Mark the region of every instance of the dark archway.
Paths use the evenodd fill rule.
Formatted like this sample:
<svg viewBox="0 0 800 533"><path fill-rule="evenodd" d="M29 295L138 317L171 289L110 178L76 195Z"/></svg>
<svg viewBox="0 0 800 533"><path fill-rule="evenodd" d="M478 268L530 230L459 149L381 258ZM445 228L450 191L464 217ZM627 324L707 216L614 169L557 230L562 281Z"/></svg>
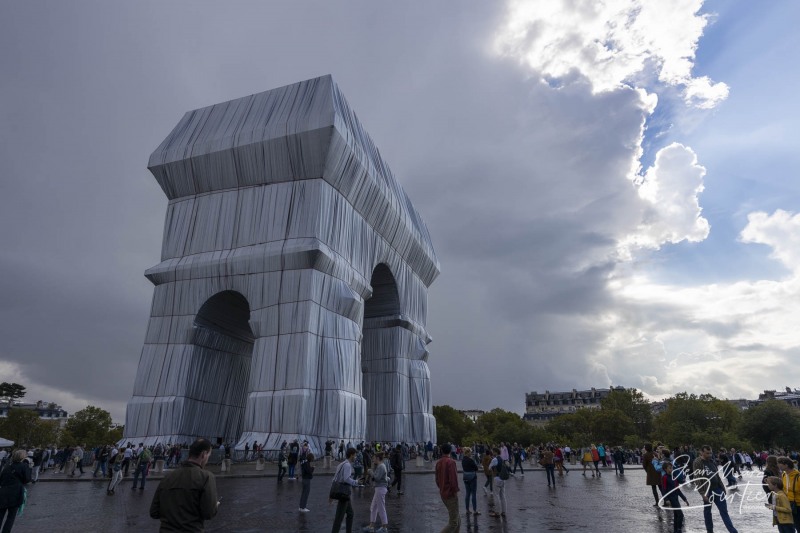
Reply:
<svg viewBox="0 0 800 533"><path fill-rule="evenodd" d="M385 264L380 264L374 269L371 280L371 284L373 291L372 296L365 302L364 313L364 318L366 319L399 315L401 311L397 285L395 279L390 270Z"/></svg>
<svg viewBox="0 0 800 533"><path fill-rule="evenodd" d="M195 317L192 342L194 348L193 369L189 369L189 376L198 378L191 380L190 387L194 389L188 396L201 402L208 410L204 413L195 413L194 423L198 425L193 432L199 437L235 442L241 433L254 339L250 324L250 307L245 297L236 291L224 291L214 295L205 302Z"/></svg>
<svg viewBox="0 0 800 533"><path fill-rule="evenodd" d="M374 270L371 278L372 296L365 301L362 346L362 385L363 395L366 401L366 430L365 439L370 440L384 440L389 438L396 432L391 429L395 423L396 404L394 400L408 393L402 391L403 386L398 374L396 345L397 341L391 330L396 325L401 313L401 307L396 280L387 265L379 264Z"/></svg>

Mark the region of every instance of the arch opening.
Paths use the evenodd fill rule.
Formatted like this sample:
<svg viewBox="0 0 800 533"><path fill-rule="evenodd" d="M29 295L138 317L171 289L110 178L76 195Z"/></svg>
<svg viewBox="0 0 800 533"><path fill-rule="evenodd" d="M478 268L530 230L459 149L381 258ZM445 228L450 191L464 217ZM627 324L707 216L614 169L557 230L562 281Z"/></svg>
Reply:
<svg viewBox="0 0 800 533"><path fill-rule="evenodd" d="M250 324L250 307L245 297L240 293L228 290L215 294L203 304L194 319L192 341L194 348L193 367L190 371L192 392L189 397L198 401L197 410L191 420L193 434L221 442L236 442L241 434L254 343L255 339Z"/></svg>

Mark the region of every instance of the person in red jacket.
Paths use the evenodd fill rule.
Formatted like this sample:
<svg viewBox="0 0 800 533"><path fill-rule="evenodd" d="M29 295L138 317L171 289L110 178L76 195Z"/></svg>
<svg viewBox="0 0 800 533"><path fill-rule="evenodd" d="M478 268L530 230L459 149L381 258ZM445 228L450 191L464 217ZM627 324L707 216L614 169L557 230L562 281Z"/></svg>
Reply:
<svg viewBox="0 0 800 533"><path fill-rule="evenodd" d="M458 533L460 530L460 520L458 500L458 496L459 488L456 462L450 457L451 447L448 443L442 446L442 457L437 463L435 469L435 477L437 486L439 489L441 498L447 509L449 516L449 522L441 531L441 533Z"/></svg>

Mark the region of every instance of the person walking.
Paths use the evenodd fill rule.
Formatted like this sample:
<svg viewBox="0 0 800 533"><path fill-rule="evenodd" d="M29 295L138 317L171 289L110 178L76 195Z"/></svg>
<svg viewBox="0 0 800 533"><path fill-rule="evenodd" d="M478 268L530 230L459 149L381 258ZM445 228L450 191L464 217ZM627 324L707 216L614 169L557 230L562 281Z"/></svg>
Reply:
<svg viewBox="0 0 800 533"><path fill-rule="evenodd" d="M625 455L620 446L618 446L612 455L614 463L615 469L615 474L624 475L624 471Z"/></svg>
<svg viewBox="0 0 800 533"><path fill-rule="evenodd" d="M560 477L562 477L566 471L568 475L569 470L566 466L565 454L559 446L555 446L553 449L553 455L554 453L553 462L555 467L558 471Z"/></svg>
<svg viewBox="0 0 800 533"><path fill-rule="evenodd" d="M551 485L551 479L552 481L552 485L555 489L555 468L554 461L555 455L553 451L553 447L551 446L542 452L540 458L539 463L545 470L547 478L547 483L549 488Z"/></svg>
<svg viewBox="0 0 800 533"><path fill-rule="evenodd" d="M302 489L299 510L301 512L309 512L309 509L306 507L310 491L311 478L312 480L315 467L313 466L314 456L312 452L307 452L303 461L301 464L301 471Z"/></svg>
<svg viewBox="0 0 800 533"><path fill-rule="evenodd" d="M654 505L656 508L659 504L660 497L658 493L658 487L660 483L660 475L653 465L653 460L655 457L651 443L645 443L642 452L642 459L643 467L646 473L646 484L651 487L655 502Z"/></svg>
<svg viewBox="0 0 800 533"><path fill-rule="evenodd" d="M280 449L278 456L278 472L277 483L281 483L283 478L287 471L288 467L288 461L283 449Z"/></svg>
<svg viewBox="0 0 800 533"><path fill-rule="evenodd" d="M397 493L400 495L404 494L402 487L402 473L404 469L404 462L402 448L400 444L397 444L391 455L390 461L390 465L393 471L394 477L389 488L397 486Z"/></svg>
<svg viewBox="0 0 800 533"><path fill-rule="evenodd" d="M477 509L476 497L477 487L477 479L478 465L472 457L472 449L466 446L463 450L462 469L465 488L465 500L466 514L469 515L470 511L470 500L471 498L474 516L482 514Z"/></svg>
<svg viewBox="0 0 800 533"><path fill-rule="evenodd" d="M435 469L435 478L437 487L439 488L440 496L448 512L448 523L441 531L441 533L458 533L460 530L460 520L457 494L459 490L457 474L457 467L455 462L450 456L452 448L450 444L444 444L442 447L442 457L437 461Z"/></svg>
<svg viewBox="0 0 800 533"><path fill-rule="evenodd" d="M190 445L188 459L175 469L168 472L158 485L149 509L151 518L160 520L160 532L193 531L200 532L204 531L204 521L212 519L217 513L219 503L214 475L205 468L212 449L211 442L205 439L198 439Z"/></svg>
<svg viewBox="0 0 800 533"><path fill-rule="evenodd" d="M711 502L715 504L725 526L730 533L738 533L731 520L727 510L726 493L725 487L721 480L718 466L712 457L711 446L703 445L699 454L693 465L693 481L704 502L704 508L703 512L705 525L708 532L713 532L713 522L711 508Z"/></svg>
<svg viewBox="0 0 800 533"><path fill-rule="evenodd" d="M17 449L11 455L11 461L7 461L0 471L0 524L3 524L2 533L10 533L14 524L16 517L25 501L25 490L24 485L31 482L31 469L26 460L27 452L23 449Z"/></svg>
<svg viewBox="0 0 800 533"><path fill-rule="evenodd" d="M502 457L500 448L493 449L494 457L489 467L495 472L495 478L494 482L497 495L499 499L501 513L494 511L490 512L488 516L506 518L507 504L504 488L505 482L509 479L510 474L507 462Z"/></svg>
<svg viewBox="0 0 800 533"><path fill-rule="evenodd" d="M136 461L133 481L132 490L137 489L137 482L141 476L141 480L139 490L143 491L145 487L145 481L148 474L149 465L152 458L152 453L149 448L143 447L143 443L140 444L141 450L137 456Z"/></svg>
<svg viewBox="0 0 800 533"><path fill-rule="evenodd" d="M83 450L81 446L77 446L72 453L72 459L74 462L74 467L72 467L70 477L74 477L76 468L80 471L79 477L84 474L83 465Z"/></svg>
<svg viewBox="0 0 800 533"><path fill-rule="evenodd" d="M517 467L519 467L521 472L521 476L524 476L524 471L522 458L523 448L516 443L514 443L512 450L512 454L514 461L513 470L513 474L516 474L517 470Z"/></svg>
<svg viewBox="0 0 800 533"><path fill-rule="evenodd" d="M112 472L112 478L107 487L107 495L114 495L116 486L119 484L123 476L122 466L124 461L124 453L118 453L110 459L110 469Z"/></svg>
<svg viewBox="0 0 800 533"><path fill-rule="evenodd" d="M351 447L347 449L345 460L339 464L332 480L333 485L339 484L340 487L348 486L346 493L347 497L338 500L337 506L332 529L332 533L338 533L341 528L341 524L346 514L346 533L352 533L352 529L354 514L349 495L351 486L358 486L357 482L352 476L352 464L354 461L357 453L356 449ZM329 505L333 502L329 497Z"/></svg>
<svg viewBox="0 0 800 533"><path fill-rule="evenodd" d="M487 449L482 460L482 465L484 473L486 477L486 481L483 488L485 495L493 494L493 483L494 473L489 466L492 462L493 458L491 450L487 448Z"/></svg>
<svg viewBox="0 0 800 533"><path fill-rule="evenodd" d="M372 480L374 484L374 492L372 501L370 507L370 523L362 531L366 533L388 533L388 519L386 511L385 499L388 489L388 471L384 462L384 455L381 451L372 456ZM380 517L381 521L381 527L376 529L376 520Z"/></svg>

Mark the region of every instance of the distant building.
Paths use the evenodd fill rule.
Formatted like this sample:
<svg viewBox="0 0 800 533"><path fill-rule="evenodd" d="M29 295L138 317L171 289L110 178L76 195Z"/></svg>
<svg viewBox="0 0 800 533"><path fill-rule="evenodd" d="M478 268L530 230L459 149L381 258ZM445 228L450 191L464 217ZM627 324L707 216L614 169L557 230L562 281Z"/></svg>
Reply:
<svg viewBox="0 0 800 533"><path fill-rule="evenodd" d="M800 407L800 389L792 389L789 387L785 387L785 391L778 392L775 390L765 390L764 393L760 394L758 399L758 403L769 400L776 400L783 401L794 407Z"/></svg>
<svg viewBox="0 0 800 533"><path fill-rule="evenodd" d="M477 421L477 419L486 412L482 410L460 410L459 412L463 414L466 418L470 419L473 423Z"/></svg>
<svg viewBox="0 0 800 533"><path fill-rule="evenodd" d="M22 409L36 411L42 420L56 421L62 429L65 426L68 419L68 414L61 406L51 402L50 403L39 401L35 403L27 403L15 402L9 407L8 401L0 402L0 418L6 418L10 409Z"/></svg>
<svg viewBox="0 0 800 533"><path fill-rule="evenodd" d="M556 417L565 414L573 413L580 409L600 409L602 400L608 396L613 390L627 390L623 387L619 386L605 389L592 388L588 390L579 391L575 389L564 392L554 392L546 391L542 395L536 391L526 394L526 412L523 418L532 425L543 426Z"/></svg>

